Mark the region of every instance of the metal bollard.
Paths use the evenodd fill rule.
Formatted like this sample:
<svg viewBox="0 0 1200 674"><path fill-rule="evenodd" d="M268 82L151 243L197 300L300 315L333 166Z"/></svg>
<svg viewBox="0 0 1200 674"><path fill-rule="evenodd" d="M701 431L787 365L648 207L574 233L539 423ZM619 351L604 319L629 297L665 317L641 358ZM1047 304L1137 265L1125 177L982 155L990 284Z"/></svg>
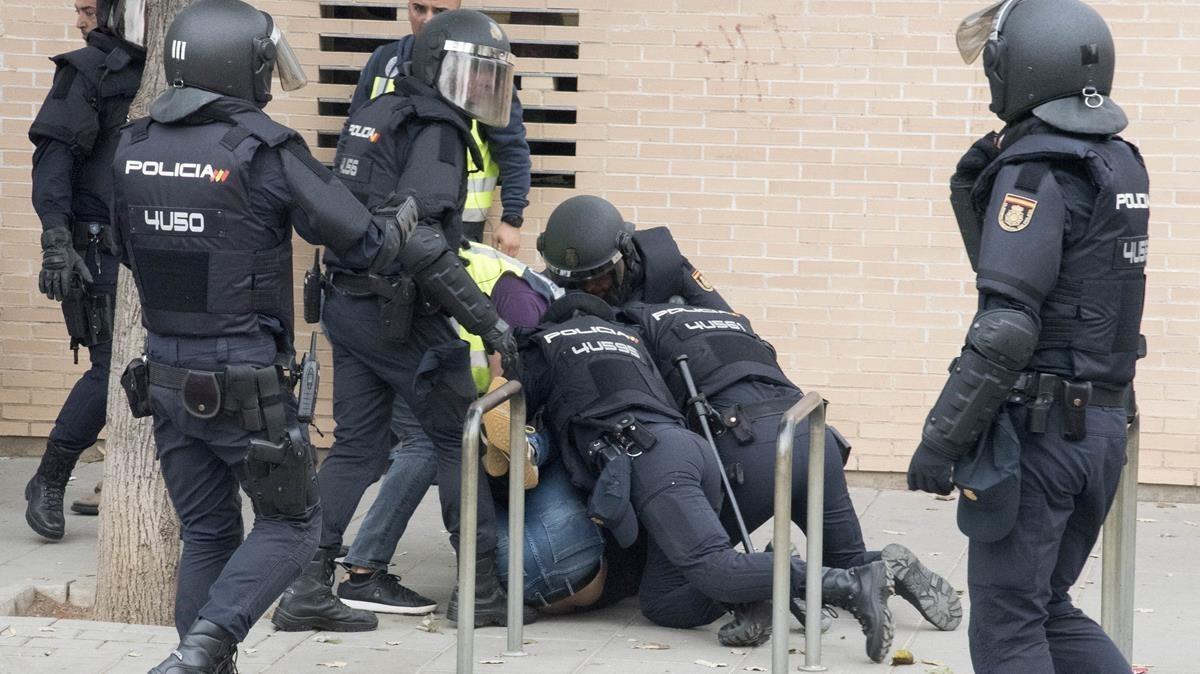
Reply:
<svg viewBox="0 0 1200 674"><path fill-rule="evenodd" d="M820 664L822 591L821 584L823 529L825 422L825 408L823 398L816 392L810 391L782 416L777 442L774 509L772 621L772 672L788 672L788 643L791 590L790 540L793 445L796 426L801 419L810 418L809 469L807 503L806 628L805 664L798 668L802 671L825 671L825 667Z"/></svg>
<svg viewBox="0 0 1200 674"><path fill-rule="evenodd" d="M1129 427L1126 451L1126 459L1115 499L1104 524L1102 550L1101 622L1104 630L1113 641L1126 660L1132 662L1136 547L1136 521L1140 424L1140 415L1135 415Z"/></svg>
<svg viewBox="0 0 1200 674"><path fill-rule="evenodd" d="M511 461L509 469L509 568L507 619L508 627L506 656L523 656L523 616L524 488L524 470L525 452L520 450L526 441L524 433L526 410L520 382L510 381L469 405L464 425L462 446L458 587L459 610L457 630L457 673L462 674L473 672L473 645L475 606L475 582L478 518L477 514L478 500L479 447L483 414L507 400L511 400L510 415L510 435Z"/></svg>

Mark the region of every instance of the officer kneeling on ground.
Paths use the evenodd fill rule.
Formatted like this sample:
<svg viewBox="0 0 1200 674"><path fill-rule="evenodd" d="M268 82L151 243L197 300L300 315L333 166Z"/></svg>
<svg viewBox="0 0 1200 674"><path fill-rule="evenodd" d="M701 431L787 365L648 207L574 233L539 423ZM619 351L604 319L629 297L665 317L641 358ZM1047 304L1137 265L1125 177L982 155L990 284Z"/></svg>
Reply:
<svg viewBox="0 0 1200 674"><path fill-rule="evenodd" d="M733 312L674 304L629 303L619 314L637 324L679 408L687 414L694 430L702 430L695 406L699 402L711 431L732 491L721 509L721 518L730 537L757 529L773 516L776 438L783 416L803 395L779 367L774 347L755 333L747 317ZM849 494L843 467L851 449L840 433L830 426L826 427L825 454L823 536L823 563L834 568L853 568L883 559L895 581L896 591L939 630L955 630L962 618L961 604L954 588L942 577L925 567L910 549L894 542L880 551L866 551L860 524ZM792 519L803 531L807 525L809 423L807 418L797 425L794 441ZM690 394L687 379L691 378L697 395ZM792 610L803 623L803 610Z"/></svg>
<svg viewBox="0 0 1200 674"><path fill-rule="evenodd" d="M992 97L990 108L1007 126L976 141L960 161L950 183L952 203L977 280L980 303L948 381L928 417L909 469L909 488L944 494L960 488L959 526L970 539L968 579L972 610L969 632L972 661L978 674L1017 672L1085 672L1126 674L1131 668L1102 629L1073 605L1068 593L1087 560L1115 494L1124 461L1136 360L1145 352L1139 332L1144 296L1148 219L1148 175L1136 147L1115 135L1128 124L1124 112L1109 97L1114 71L1114 42L1099 13L1077 0L1007 0L968 17L958 29L958 46L968 64L981 54Z"/></svg>
<svg viewBox="0 0 1200 674"><path fill-rule="evenodd" d="M621 546L628 547L638 538L639 521L649 537L649 548L640 590L641 610L653 622L672 627L692 627L708 624L726 610L734 610L735 620L721 628L719 638L724 645L744 646L760 644L770 637L769 599L772 591L772 553L736 553L718 516L722 497L718 463L703 439L686 428L684 420L635 326L616 323L612 308L595 296L575 291L552 304L541 327L522 339L523 382L531 415L540 411L574 484L590 494L589 513L603 522ZM894 589L885 564L880 561L850 570L824 569L822 580L825 601L853 613L868 636L867 653L872 660L881 661L889 649L894 627L886 602ZM806 566L800 558L791 558L791 587L796 596L804 596Z"/></svg>
<svg viewBox="0 0 1200 674"><path fill-rule="evenodd" d="M286 90L304 85L298 61L270 16L239 0L200 0L179 12L164 41L164 65L170 89L152 104L151 114L124 127L114 163L114 223L123 262L132 268L148 333L145 356L130 363L121 380L136 416L153 415L157 452L168 491L182 523L183 548L174 616L182 642L153 672L232 672L237 644L316 550L320 516L313 450L299 422L288 364L293 362L292 225L306 240L331 246L347 263L377 270L390 263L402 247L405 228L394 217L372 216L309 152L297 133L272 121L261 109L270 100L271 74L277 72ZM255 512L254 528L243 542L239 484L249 497Z"/></svg>

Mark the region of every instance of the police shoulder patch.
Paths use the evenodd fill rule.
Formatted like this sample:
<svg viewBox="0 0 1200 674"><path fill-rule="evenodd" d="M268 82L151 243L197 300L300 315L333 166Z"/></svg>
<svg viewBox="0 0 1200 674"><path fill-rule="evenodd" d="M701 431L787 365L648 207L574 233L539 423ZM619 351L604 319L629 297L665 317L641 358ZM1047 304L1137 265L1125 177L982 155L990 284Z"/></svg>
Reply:
<svg viewBox="0 0 1200 674"><path fill-rule="evenodd" d="M1030 223L1038 203L1036 199L1021 196L1010 193L1006 193L998 214L998 222L1001 228L1010 232L1016 232L1025 229Z"/></svg>
<svg viewBox="0 0 1200 674"><path fill-rule="evenodd" d="M708 292L714 291L714 287L707 281L700 270L694 269L691 275L693 279L699 286L699 287Z"/></svg>

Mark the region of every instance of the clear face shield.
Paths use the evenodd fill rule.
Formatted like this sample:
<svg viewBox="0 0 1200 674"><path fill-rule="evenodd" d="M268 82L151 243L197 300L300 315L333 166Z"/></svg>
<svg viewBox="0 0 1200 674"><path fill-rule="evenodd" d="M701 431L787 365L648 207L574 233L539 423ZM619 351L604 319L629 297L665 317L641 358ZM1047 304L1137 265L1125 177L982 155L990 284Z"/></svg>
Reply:
<svg viewBox="0 0 1200 674"><path fill-rule="evenodd" d="M270 40L274 46L276 54L274 69L279 78L281 88L285 91L293 91L304 87L308 81L296 54L289 44L285 35L272 20L272 27L270 35Z"/></svg>
<svg viewBox="0 0 1200 674"><path fill-rule="evenodd" d="M125 41L140 47L145 47L145 0L114 0L110 2L108 16L104 18L103 25L107 27L120 38Z"/></svg>
<svg viewBox="0 0 1200 674"><path fill-rule="evenodd" d="M447 40L443 47L445 51L438 74L437 89L446 100L480 122L490 126L504 127L508 125L511 106L514 68L512 53L491 47L456 41Z"/></svg>
<svg viewBox="0 0 1200 674"><path fill-rule="evenodd" d="M1004 20L1011 10L1021 0L1001 0L966 17L960 24L956 32L956 41L959 52L965 63L969 64L975 61L983 51L987 43L998 36Z"/></svg>

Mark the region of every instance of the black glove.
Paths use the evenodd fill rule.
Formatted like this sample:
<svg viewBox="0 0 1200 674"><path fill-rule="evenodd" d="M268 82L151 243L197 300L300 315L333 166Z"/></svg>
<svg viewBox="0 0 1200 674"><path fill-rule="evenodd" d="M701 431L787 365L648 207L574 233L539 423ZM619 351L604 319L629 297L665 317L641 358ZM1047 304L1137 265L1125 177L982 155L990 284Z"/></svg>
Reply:
<svg viewBox="0 0 1200 674"><path fill-rule="evenodd" d="M60 302L64 299L76 274L86 283L93 283L93 278L82 257L74 250L71 233L65 228L55 227L44 231L41 238L43 253L42 269L39 275L39 291L51 299Z"/></svg>
<svg viewBox="0 0 1200 674"><path fill-rule="evenodd" d="M480 336L488 353L498 353L501 358L501 365L504 375L509 379L519 379L520 371L518 348L516 341L511 329L505 321L498 319L493 327Z"/></svg>
<svg viewBox="0 0 1200 674"><path fill-rule="evenodd" d="M979 174L1000 154L1000 150L997 146L998 134L992 130L976 141L958 161L952 181L974 183Z"/></svg>
<svg viewBox="0 0 1200 674"><path fill-rule="evenodd" d="M907 476L908 488L913 491L917 490L944 495L950 494L954 487L952 480L953 467L955 460L946 456L923 441L919 445L910 462Z"/></svg>

